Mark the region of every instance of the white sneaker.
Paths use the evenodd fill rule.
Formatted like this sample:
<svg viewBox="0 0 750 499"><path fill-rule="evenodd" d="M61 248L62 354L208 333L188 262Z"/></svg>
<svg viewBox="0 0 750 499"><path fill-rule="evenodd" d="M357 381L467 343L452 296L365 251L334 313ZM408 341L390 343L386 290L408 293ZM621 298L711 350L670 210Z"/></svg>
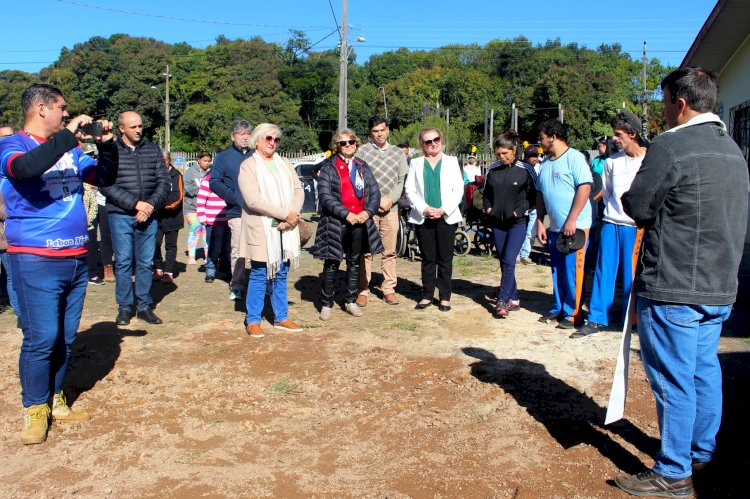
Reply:
<svg viewBox="0 0 750 499"><path fill-rule="evenodd" d="M325 307L325 306L321 308L321 309L319 317L320 320L325 321L329 320L332 314L332 307Z"/></svg>
<svg viewBox="0 0 750 499"><path fill-rule="evenodd" d="M347 303L345 306L345 310L351 315L354 317L363 317L364 314L360 307L355 303Z"/></svg>
<svg viewBox="0 0 750 499"><path fill-rule="evenodd" d="M243 298L243 292L238 290L230 290L229 300L238 301L242 300Z"/></svg>

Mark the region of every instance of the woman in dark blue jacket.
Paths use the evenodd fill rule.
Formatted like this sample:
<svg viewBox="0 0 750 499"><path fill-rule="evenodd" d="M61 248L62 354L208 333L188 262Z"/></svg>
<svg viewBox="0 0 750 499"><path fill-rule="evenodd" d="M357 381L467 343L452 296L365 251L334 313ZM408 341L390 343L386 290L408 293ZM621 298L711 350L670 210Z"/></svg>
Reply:
<svg viewBox="0 0 750 499"><path fill-rule="evenodd" d="M501 271L502 275L494 313L495 317L506 317L509 312L520 308L515 275L515 264L524 241L528 219L527 211L533 204L536 194L534 187L534 172L533 167L517 159L519 135L512 131L508 131L495 138L493 145L498 160L489 167L483 192L483 202L487 225L492 231L498 258L501 263Z"/></svg>
<svg viewBox="0 0 750 499"><path fill-rule="evenodd" d="M352 129L343 129L333 136L333 147L337 152L321 165L318 180L318 193L321 217L319 221L314 245L311 249L313 257L324 260L321 288L321 320L328 320L332 312L335 278L341 261L344 257L347 263L345 309L351 316L360 317L364 314L355 301L358 289L361 256L365 253L382 253L384 249L377 229L371 219L380 206L380 191L372 171L364 161L354 156L360 141Z"/></svg>

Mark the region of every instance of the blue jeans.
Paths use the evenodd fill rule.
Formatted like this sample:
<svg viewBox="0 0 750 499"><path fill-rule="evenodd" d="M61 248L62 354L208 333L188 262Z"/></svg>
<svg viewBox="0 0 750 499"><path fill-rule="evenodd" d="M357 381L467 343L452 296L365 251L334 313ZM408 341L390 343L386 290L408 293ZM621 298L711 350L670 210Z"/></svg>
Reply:
<svg viewBox="0 0 750 499"><path fill-rule="evenodd" d="M206 228L206 243L208 247L205 266L206 277L215 278L217 271L217 262L221 274L228 274L230 266L229 262L230 260L230 232L228 226L224 225L208 225Z"/></svg>
<svg viewBox="0 0 750 499"><path fill-rule="evenodd" d="M246 296L246 324L259 323L261 322L267 288L270 292L270 298L274 316L274 323L282 322L288 318L287 277L289 266L289 261L281 263L273 279L267 279L267 270L265 262L251 261L249 278Z"/></svg>
<svg viewBox="0 0 750 499"><path fill-rule="evenodd" d="M536 227L537 213L536 209L528 211L529 220L526 229L525 238L519 254L519 258L529 258L533 244L533 241L536 236Z"/></svg>
<svg viewBox="0 0 750 499"><path fill-rule="evenodd" d="M515 272L516 261L526 233L526 224L520 223L511 227L507 230L493 228L492 233L495 244L495 248L501 267L501 281L497 296L497 300L507 303L511 300L518 300L517 281L516 283Z"/></svg>
<svg viewBox="0 0 750 499"><path fill-rule="evenodd" d="M722 411L722 376L717 351L722 324L730 315L732 306L708 306L679 304L655 301L639 296L636 303L637 308L642 360L656 403L661 439L661 448L657 455L653 470L660 475L672 478L683 478L691 475L691 461L707 462L712 460L716 446L716 435L720 426Z"/></svg>
<svg viewBox="0 0 750 499"><path fill-rule="evenodd" d="M14 285L18 298L18 311L22 324L23 337L19 361L19 371L22 390L22 400L24 407L48 403L51 390L55 395L61 391L71 352L71 346L75 340L82 312L88 279L88 269L85 256L74 258L54 258L22 253L9 254Z"/></svg>
<svg viewBox="0 0 750 499"><path fill-rule="evenodd" d="M13 281L10 260L8 252L2 252L0 255L0 262L5 269L6 274L7 278L6 284L8 297L10 305L14 312L18 317L18 303L17 294L13 286Z"/></svg>
<svg viewBox="0 0 750 499"><path fill-rule="evenodd" d="M132 312L133 300L133 284L130 276L135 275L135 294L137 311L143 311L151 307L152 301L150 294L152 279L152 261L155 249L157 226L156 218L151 218L146 222L137 224L133 216L124 214L110 213L109 218L113 250L115 258L114 267L116 282L115 297L120 310Z"/></svg>

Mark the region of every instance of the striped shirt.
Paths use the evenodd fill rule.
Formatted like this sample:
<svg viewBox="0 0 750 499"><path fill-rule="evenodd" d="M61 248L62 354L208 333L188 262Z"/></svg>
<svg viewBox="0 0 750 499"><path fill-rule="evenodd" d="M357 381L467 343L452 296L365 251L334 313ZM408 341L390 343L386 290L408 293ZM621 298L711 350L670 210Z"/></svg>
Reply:
<svg viewBox="0 0 750 499"><path fill-rule="evenodd" d="M228 209L225 201L211 190L209 184L211 173L208 173L201 182L196 200L197 217L201 224L212 226L217 225L227 225L227 213Z"/></svg>

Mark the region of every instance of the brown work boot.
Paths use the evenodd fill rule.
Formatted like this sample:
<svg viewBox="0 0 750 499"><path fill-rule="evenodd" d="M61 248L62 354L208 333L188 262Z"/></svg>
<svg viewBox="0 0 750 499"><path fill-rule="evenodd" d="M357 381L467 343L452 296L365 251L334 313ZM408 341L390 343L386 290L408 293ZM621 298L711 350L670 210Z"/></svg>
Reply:
<svg viewBox="0 0 750 499"><path fill-rule="evenodd" d="M50 410L49 405L45 403L24 408L24 426L20 436L21 442L25 445L45 443L49 422Z"/></svg>
<svg viewBox="0 0 750 499"><path fill-rule="evenodd" d="M107 282L115 282L115 276L113 271L113 267L110 263L109 265L104 265L103 269L104 273L104 281Z"/></svg>
<svg viewBox="0 0 750 499"><path fill-rule="evenodd" d="M679 479L671 479L660 475L652 470L634 475L627 475L616 477L614 481L617 486L624 491L632 495L641 496L672 497L684 498L693 497L694 491L692 479L690 476Z"/></svg>
<svg viewBox="0 0 750 499"><path fill-rule="evenodd" d="M252 338L261 338L265 336L264 332L259 323L251 323L246 326L246 331L248 335Z"/></svg>
<svg viewBox="0 0 750 499"><path fill-rule="evenodd" d="M60 393L53 396L53 403L52 412L51 412L53 420L60 422L77 422L88 421L90 418L89 414L85 411L73 411L68 405L63 392Z"/></svg>
<svg viewBox="0 0 750 499"><path fill-rule="evenodd" d="M359 294L361 295L358 295L355 302L357 306L362 307L366 307L368 300L368 296L364 294Z"/></svg>

